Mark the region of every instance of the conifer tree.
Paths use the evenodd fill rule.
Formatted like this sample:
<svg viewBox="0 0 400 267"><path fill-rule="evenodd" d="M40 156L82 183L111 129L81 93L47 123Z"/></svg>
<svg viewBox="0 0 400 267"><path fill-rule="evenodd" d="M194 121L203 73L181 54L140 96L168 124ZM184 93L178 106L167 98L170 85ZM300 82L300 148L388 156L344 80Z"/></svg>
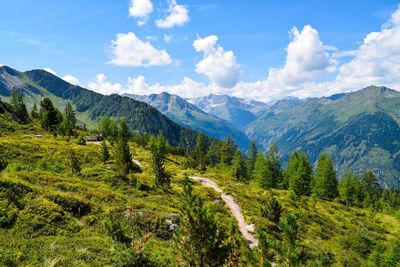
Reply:
<svg viewBox="0 0 400 267"><path fill-rule="evenodd" d="M57 126L62 120L62 115L59 111L59 110L54 107L52 101L48 98L46 97L41 101L40 106L40 113L39 111L42 128L43 128L50 131L55 131L57 127Z"/></svg>
<svg viewBox="0 0 400 267"><path fill-rule="evenodd" d="M340 182L338 186L340 198L346 203L346 206L360 205L362 201L363 197L362 192L362 187L360 182L354 174L350 172L347 172L344 177Z"/></svg>
<svg viewBox="0 0 400 267"><path fill-rule="evenodd" d="M217 141L213 140L212 139L211 144L210 144L206 153L207 163L211 166L215 166L220 163L219 145Z"/></svg>
<svg viewBox="0 0 400 267"><path fill-rule="evenodd" d="M168 188L170 183L170 176L165 169L164 165L166 157L166 141L163 135L160 133L157 137L151 136L148 143L147 147L150 151L151 155L151 166L155 181L155 186L163 188Z"/></svg>
<svg viewBox="0 0 400 267"><path fill-rule="evenodd" d="M178 252L177 259L178 264L184 266L222 266L230 254L225 240L225 233L218 227L213 213L212 213L205 207L201 198L194 195L192 190L191 181L186 177L183 182L184 188L180 209L180 227L175 237L175 243Z"/></svg>
<svg viewBox="0 0 400 267"><path fill-rule="evenodd" d="M272 143L269 149L266 154L265 159L268 169L269 167L271 177L270 182L270 186L274 188L276 188L278 184L282 183L282 173L281 169L279 152L275 143Z"/></svg>
<svg viewBox="0 0 400 267"><path fill-rule="evenodd" d="M101 147L100 145L101 151L101 158L104 164L105 163L110 159L110 153L107 145L105 139L102 143L101 141Z"/></svg>
<svg viewBox="0 0 400 267"><path fill-rule="evenodd" d="M294 171L294 172L290 174L289 181L289 187L295 194L299 196L302 195L309 195L311 192L312 171L312 167L305 153L303 153L299 155L297 167Z"/></svg>
<svg viewBox="0 0 400 267"><path fill-rule="evenodd" d="M338 196L338 187L337 189L338 184L331 156L326 154L322 154L319 159L317 165L316 172L313 181L313 186L312 191L317 197L329 199L333 199Z"/></svg>
<svg viewBox="0 0 400 267"><path fill-rule="evenodd" d="M64 110L63 123L64 133L68 136L75 135L76 125L77 119L76 121L76 116L75 111L69 101L68 101Z"/></svg>
<svg viewBox="0 0 400 267"><path fill-rule="evenodd" d="M272 184L272 174L270 168L268 168L268 166L261 150L259 150L257 154L253 175L254 178L257 182L261 188L271 188Z"/></svg>
<svg viewBox="0 0 400 267"><path fill-rule="evenodd" d="M281 205L277 199L275 195L269 194L266 198L261 209L261 215L266 218L270 221L274 223L276 225L278 225L280 220L283 209Z"/></svg>
<svg viewBox="0 0 400 267"><path fill-rule="evenodd" d="M205 170L206 168L206 148L205 143L204 136L200 131L197 135L195 148L194 148L192 157L193 159L193 166L194 168L198 168L200 170Z"/></svg>
<svg viewBox="0 0 400 267"><path fill-rule="evenodd" d="M39 119L39 114L38 109L36 103L37 102L35 102L30 113L30 116L32 120L36 120Z"/></svg>
<svg viewBox="0 0 400 267"><path fill-rule="evenodd" d="M237 148L233 140L230 136L226 136L228 137L223 141L221 142L220 149L220 162L225 164L227 165L231 165L233 158L237 149Z"/></svg>
<svg viewBox="0 0 400 267"><path fill-rule="evenodd" d="M11 95L11 105L12 105L15 116L23 123L27 123L29 121L29 117L27 109L25 104L23 100L23 95L19 93L15 90L12 90Z"/></svg>
<svg viewBox="0 0 400 267"><path fill-rule="evenodd" d="M245 162L242 154L240 150L237 150L232 161L231 169L232 171L232 175L236 178L240 180L247 180L247 174Z"/></svg>
<svg viewBox="0 0 400 267"><path fill-rule="evenodd" d="M289 186L290 180L294 180L294 177L296 174L299 162L299 155L297 152L293 152L291 155L289 160L287 164L287 168L285 172L284 173L284 180L283 184L285 189L289 188Z"/></svg>
<svg viewBox="0 0 400 267"><path fill-rule="evenodd" d="M254 141L252 141L249 146L247 160L247 166L248 176L249 178L253 178L253 175L255 163L257 156L257 149L256 142Z"/></svg>
<svg viewBox="0 0 400 267"><path fill-rule="evenodd" d="M363 206L366 207L374 207L378 200L380 187L379 186L379 182L375 175L370 171L364 173L361 178L361 183L362 187L365 197L364 196Z"/></svg>
<svg viewBox="0 0 400 267"><path fill-rule="evenodd" d="M114 156L115 160L118 167L119 172L122 177L126 177L131 172L139 172L141 171L139 166L132 162L132 156L129 145L128 140L129 133L128 129L124 124L122 119L120 128L118 133L118 137L114 145L114 150L113 148Z"/></svg>

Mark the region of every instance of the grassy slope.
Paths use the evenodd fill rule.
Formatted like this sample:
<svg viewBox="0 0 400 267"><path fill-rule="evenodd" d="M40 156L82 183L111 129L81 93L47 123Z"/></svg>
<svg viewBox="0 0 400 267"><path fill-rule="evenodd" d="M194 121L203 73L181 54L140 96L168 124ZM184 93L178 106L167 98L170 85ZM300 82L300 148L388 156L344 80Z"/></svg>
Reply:
<svg viewBox="0 0 400 267"><path fill-rule="evenodd" d="M240 183L218 170L210 170L205 173L183 170L184 158L170 155L166 167L173 175L170 192L135 187L115 177L114 172L106 167L113 167L113 161L105 167L99 160L99 146L92 144L79 146L60 137L56 138L41 131L38 127L20 126L0 118L0 152L10 158L10 164L0 175L0 211L19 216L8 228L0 228L0 262L7 259L23 265L37 265L48 264L55 261L64 266L100 266L115 265L117 256L129 250L125 245L113 241L103 224L114 220L126 222L125 215L127 207L131 206L138 217L138 222L154 232L168 219L176 217L179 204L179 195L182 189L180 181L184 173L203 175L213 179L229 194L233 195L242 206L246 220L257 225L268 225L267 221L259 216L263 198L267 192L258 188L253 184ZM347 210L340 204L312 199L307 197L292 201L287 191L281 190L273 190L283 204L286 213L292 211L299 215L302 226L302 235L310 256L318 255L322 251L332 251L335 255L338 267L351 260L360 266L365 266L366 250L373 248L368 239L387 242L400 233L400 225L398 220L388 215L373 213L368 210L354 208ZM164 237L160 234L155 234L146 245L145 251L158 266L173 265L174 260L173 241L170 236ZM201 195L224 226L231 217L221 201L214 201L220 198L213 190L196 184L195 193ZM131 143L135 158L142 162L144 172L136 175L141 185L151 185L151 175L148 170L149 160L149 153L137 144ZM71 147L78 152L82 161L82 174L79 176L69 175L65 150ZM70 209L76 201L84 207L90 207L90 211L80 215ZM356 247L351 241L361 239ZM130 231L126 228L124 232L128 235ZM42 138L34 136L42 133Z"/></svg>

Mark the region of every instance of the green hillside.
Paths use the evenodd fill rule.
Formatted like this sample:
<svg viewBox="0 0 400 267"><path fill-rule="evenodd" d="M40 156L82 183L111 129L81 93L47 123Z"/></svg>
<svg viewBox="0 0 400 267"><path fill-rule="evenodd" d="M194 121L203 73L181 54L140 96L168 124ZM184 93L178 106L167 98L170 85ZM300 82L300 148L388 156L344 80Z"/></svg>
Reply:
<svg viewBox="0 0 400 267"><path fill-rule="evenodd" d="M260 189L255 181L241 181L231 176L229 166L223 165L208 168L202 172L187 168L187 157L168 154L165 162L167 171L171 174L171 186L166 190L154 188L150 151L140 143L129 141L132 157L140 162L143 172L130 175L128 180L117 176L118 170L114 157L106 163L102 162L99 144L89 142L85 145L77 145L76 139L53 135L41 129L38 122L22 125L10 119L10 113L0 114L0 158L9 162L0 175L0 265L9 266L173 266L180 265L177 257L176 236L182 223L181 216L183 187L182 180L185 175L198 175L212 179L241 205L246 223L255 223L255 237L260 238L258 233L262 230L271 236L278 236L278 231L270 220L260 211L267 206L272 193L282 205L282 218L293 213L298 219L300 235L297 245L302 248L302 262L308 266L367 266L369 256L379 244L384 252L400 235L400 217L391 211L386 213L355 207L347 207L339 201L328 201L307 196L294 196L286 189ZM262 243L253 250L248 248L237 229L229 229L235 220L217 192L198 183L194 183L194 194L199 196L216 219L219 230L229 234L224 239L229 244L236 244L230 258L226 262L226 266L261 266L263 251L268 246ZM81 162L81 173L71 173L70 160L67 153L72 148Z"/></svg>
<svg viewBox="0 0 400 267"><path fill-rule="evenodd" d="M400 112L399 108L400 102L400 93L385 87L370 86L362 90L347 94L338 98L316 98L310 99L301 104L275 112L271 111L266 112L249 125L246 130L247 135L267 148L272 142L276 142L286 162L291 152L295 150L305 151L310 158L315 163L321 153L327 152L333 155L336 166L343 175L348 169L360 174L371 168L380 179L383 187L399 187L400 165L399 147L400 133Z"/></svg>

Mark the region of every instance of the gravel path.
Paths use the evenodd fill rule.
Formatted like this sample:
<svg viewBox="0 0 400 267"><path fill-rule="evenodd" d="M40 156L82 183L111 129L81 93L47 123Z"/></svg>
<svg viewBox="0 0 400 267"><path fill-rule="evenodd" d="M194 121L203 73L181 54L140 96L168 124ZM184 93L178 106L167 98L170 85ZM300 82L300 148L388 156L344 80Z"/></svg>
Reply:
<svg viewBox="0 0 400 267"><path fill-rule="evenodd" d="M221 195L221 197L231 211L231 212L236 219L238 223L239 230L244 238L246 239L248 243L250 248L255 248L258 244L258 240L248 231L255 226L253 225L247 225L243 216L241 208L232 196L226 195L220 187L213 181L209 179L202 177L195 176L191 176L188 178L199 181L204 185L212 188Z"/></svg>

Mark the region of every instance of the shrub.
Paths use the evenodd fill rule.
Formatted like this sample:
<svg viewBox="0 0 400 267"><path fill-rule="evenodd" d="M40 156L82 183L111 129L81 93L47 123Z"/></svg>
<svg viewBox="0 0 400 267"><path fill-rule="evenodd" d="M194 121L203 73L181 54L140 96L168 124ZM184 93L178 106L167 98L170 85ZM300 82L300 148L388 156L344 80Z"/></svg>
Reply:
<svg viewBox="0 0 400 267"><path fill-rule="evenodd" d="M5 168L6 170L6 168L8 164L8 163L5 159L0 157L0 172L4 170Z"/></svg>
<svg viewBox="0 0 400 267"><path fill-rule="evenodd" d="M7 228L11 227L17 218L19 210L18 210L14 204L7 199L4 193L0 193L0 228Z"/></svg>
<svg viewBox="0 0 400 267"><path fill-rule="evenodd" d="M82 136L78 136L77 141L76 139L76 144L81 145L86 145L86 141Z"/></svg>
<svg viewBox="0 0 400 267"><path fill-rule="evenodd" d="M57 204L61 206L64 210L70 213L75 217L81 217L86 215L90 213L91 211L91 207L90 203L89 203L70 195L54 195L49 197L49 198Z"/></svg>

